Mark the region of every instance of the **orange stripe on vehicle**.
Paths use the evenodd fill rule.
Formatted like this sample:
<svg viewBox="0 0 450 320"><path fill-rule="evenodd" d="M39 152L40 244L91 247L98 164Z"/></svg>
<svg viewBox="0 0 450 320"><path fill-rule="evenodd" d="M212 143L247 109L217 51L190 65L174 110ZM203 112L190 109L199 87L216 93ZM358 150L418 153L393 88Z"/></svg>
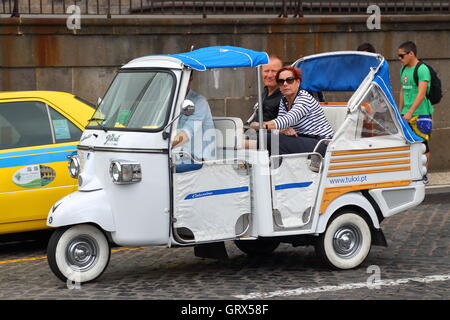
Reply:
<svg viewBox="0 0 450 320"><path fill-rule="evenodd" d="M338 165L330 166L329 170L349 169L352 168L370 167L387 166L391 165L408 164L410 163L410 160L399 160L397 161L378 162L364 163L354 164Z"/></svg>
<svg viewBox="0 0 450 320"><path fill-rule="evenodd" d="M397 154L387 154L371 156L359 157L339 158L334 158L330 160L330 163L351 162L357 161L361 161L378 160L382 159L399 158L408 157L411 155L408 153L399 153Z"/></svg>
<svg viewBox="0 0 450 320"><path fill-rule="evenodd" d="M400 181L395 181L372 183L346 186L332 187L325 188L324 191L320 208L320 214L324 213L328 207L331 202L338 197L344 194L349 192L361 190L385 188L394 187L407 186L411 184L412 180L398 180Z"/></svg>
<svg viewBox="0 0 450 320"><path fill-rule="evenodd" d="M410 150L410 149L409 145L405 147L383 148L375 149L373 149L355 150L347 151L338 151L332 152L332 156L350 155L357 154L375 153L386 152L403 151Z"/></svg>
<svg viewBox="0 0 450 320"><path fill-rule="evenodd" d="M389 168L383 169L364 170L362 171L348 171L342 172L330 173L326 176L329 177L347 176L351 175L370 174L376 173L391 172L404 171L408 171L412 168L410 166L406 166L404 167Z"/></svg>

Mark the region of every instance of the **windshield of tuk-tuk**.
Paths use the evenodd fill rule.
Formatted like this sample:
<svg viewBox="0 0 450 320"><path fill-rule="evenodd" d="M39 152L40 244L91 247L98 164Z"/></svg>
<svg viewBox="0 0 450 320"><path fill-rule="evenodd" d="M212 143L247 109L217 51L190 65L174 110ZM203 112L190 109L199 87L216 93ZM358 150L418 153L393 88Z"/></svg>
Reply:
<svg viewBox="0 0 450 320"><path fill-rule="evenodd" d="M108 129L116 129L120 128L133 129L161 129L164 125L166 121L174 92L175 82L173 74L169 72L159 70L157 71L127 71L118 73L88 125L88 127L100 127Z"/></svg>

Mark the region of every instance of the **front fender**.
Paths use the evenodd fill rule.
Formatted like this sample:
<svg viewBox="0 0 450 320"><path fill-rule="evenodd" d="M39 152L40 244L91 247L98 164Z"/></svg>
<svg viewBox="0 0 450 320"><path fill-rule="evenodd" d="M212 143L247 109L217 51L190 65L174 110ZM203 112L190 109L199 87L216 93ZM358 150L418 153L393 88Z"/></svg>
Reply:
<svg viewBox="0 0 450 320"><path fill-rule="evenodd" d="M339 197L332 201L325 212L319 216L319 218L316 229L316 233L321 233L325 232L326 228L328 222L331 217L337 210L346 206L351 206L358 207L364 210L369 216L372 222L375 229L379 229L380 227L378 218L376 213L372 205L361 193L357 192L351 192L343 195Z"/></svg>
<svg viewBox="0 0 450 320"><path fill-rule="evenodd" d="M104 190L97 190L95 191L85 192L77 191L72 193L56 202L50 210L47 219L47 225L50 227L59 227L84 223L94 223L100 226L103 230L111 232L116 230L112 210L106 198Z"/></svg>

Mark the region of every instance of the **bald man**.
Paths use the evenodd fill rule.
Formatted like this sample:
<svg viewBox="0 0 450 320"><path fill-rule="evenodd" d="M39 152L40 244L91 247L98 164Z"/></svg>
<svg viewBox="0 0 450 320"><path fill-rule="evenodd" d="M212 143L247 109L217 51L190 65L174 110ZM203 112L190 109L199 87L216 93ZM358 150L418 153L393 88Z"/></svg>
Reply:
<svg viewBox="0 0 450 320"><path fill-rule="evenodd" d="M276 82L276 75L278 71L283 67L283 63L281 59L277 56L271 55L269 58L269 63L262 66L262 72L263 82L265 86L263 94L263 117L264 121L268 121L272 120L278 116L279 105L282 95Z"/></svg>

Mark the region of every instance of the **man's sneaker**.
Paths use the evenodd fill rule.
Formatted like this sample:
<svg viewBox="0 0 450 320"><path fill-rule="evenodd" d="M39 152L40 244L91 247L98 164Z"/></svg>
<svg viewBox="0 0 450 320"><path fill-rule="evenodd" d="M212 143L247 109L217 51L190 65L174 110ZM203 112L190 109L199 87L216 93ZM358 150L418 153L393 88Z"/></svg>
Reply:
<svg viewBox="0 0 450 320"><path fill-rule="evenodd" d="M426 174L425 176L424 174L423 178L423 182L425 185L429 183L429 180Z"/></svg>

